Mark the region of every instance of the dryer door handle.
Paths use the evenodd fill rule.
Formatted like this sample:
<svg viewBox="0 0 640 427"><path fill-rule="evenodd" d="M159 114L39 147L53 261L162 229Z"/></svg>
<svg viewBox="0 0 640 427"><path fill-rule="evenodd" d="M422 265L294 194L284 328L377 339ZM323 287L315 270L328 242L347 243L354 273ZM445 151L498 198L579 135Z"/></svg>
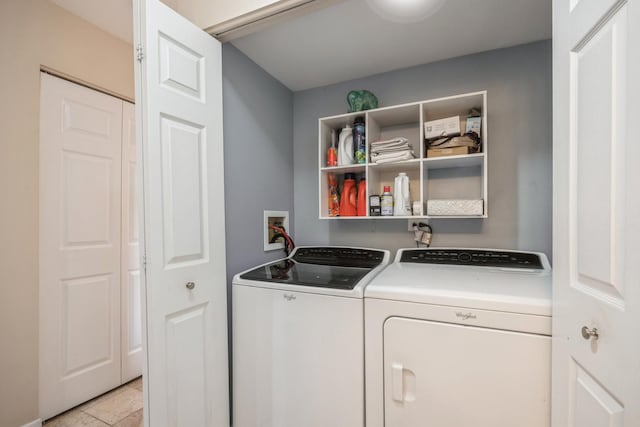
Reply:
<svg viewBox="0 0 640 427"><path fill-rule="evenodd" d="M403 365L399 363L391 363L392 379L392 399L396 401L400 402L404 401L404 394Z"/></svg>

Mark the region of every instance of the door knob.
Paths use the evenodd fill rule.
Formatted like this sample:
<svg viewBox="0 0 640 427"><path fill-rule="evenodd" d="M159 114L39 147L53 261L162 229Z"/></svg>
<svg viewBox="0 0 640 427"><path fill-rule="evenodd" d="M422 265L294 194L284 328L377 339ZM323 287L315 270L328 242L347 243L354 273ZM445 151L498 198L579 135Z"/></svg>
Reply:
<svg viewBox="0 0 640 427"><path fill-rule="evenodd" d="M187 289L192 290L195 288L195 283L193 282L187 282L186 285L185 285Z"/></svg>
<svg viewBox="0 0 640 427"><path fill-rule="evenodd" d="M600 337L599 336L597 328L591 328L591 329L586 326L583 326L581 330L582 337L586 340L590 340L591 339L596 340Z"/></svg>

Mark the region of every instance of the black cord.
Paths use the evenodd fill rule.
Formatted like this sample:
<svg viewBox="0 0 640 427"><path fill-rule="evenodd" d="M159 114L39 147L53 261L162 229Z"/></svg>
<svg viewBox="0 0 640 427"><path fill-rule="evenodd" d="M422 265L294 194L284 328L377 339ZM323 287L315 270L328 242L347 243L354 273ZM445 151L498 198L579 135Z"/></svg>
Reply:
<svg viewBox="0 0 640 427"><path fill-rule="evenodd" d="M268 226L275 232L270 240L270 243L274 243L277 240L281 238L283 239L283 248L287 257L295 249L295 245L291 237L287 233L284 226L278 225Z"/></svg>
<svg viewBox="0 0 640 427"><path fill-rule="evenodd" d="M433 228L428 224L420 222L418 225L418 229L426 228L428 233L433 234Z"/></svg>
<svg viewBox="0 0 640 427"><path fill-rule="evenodd" d="M286 240L284 236L280 233L275 233L272 238L271 238L269 242L270 244L275 243L278 239L282 238L285 243L286 243Z"/></svg>

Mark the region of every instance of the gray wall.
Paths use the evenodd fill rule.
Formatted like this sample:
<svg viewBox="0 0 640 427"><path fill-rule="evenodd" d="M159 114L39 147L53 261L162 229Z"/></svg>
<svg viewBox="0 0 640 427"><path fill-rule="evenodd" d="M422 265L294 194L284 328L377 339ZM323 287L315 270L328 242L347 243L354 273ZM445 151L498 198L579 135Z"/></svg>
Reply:
<svg viewBox="0 0 640 427"><path fill-rule="evenodd" d="M291 225L293 225L293 159L292 144L293 96L291 91L268 74L232 45L226 43L223 47L223 89L225 193L226 239L226 256L228 284L235 274L250 267L284 256L283 250L263 252L263 210L280 210L289 211Z"/></svg>
<svg viewBox="0 0 640 427"><path fill-rule="evenodd" d="M313 244L356 245L392 249L414 246L412 233L407 232L407 220L392 220L322 221L318 219L318 151L317 146L318 118L347 112L346 95L351 89L369 89L378 96L381 107L481 90L488 90L489 219L450 219L430 220L435 232L432 246L458 246L508 248L541 251L551 256L552 240L552 104L551 81L551 41L543 41L404 69L328 86L294 93L294 187L296 244Z"/></svg>

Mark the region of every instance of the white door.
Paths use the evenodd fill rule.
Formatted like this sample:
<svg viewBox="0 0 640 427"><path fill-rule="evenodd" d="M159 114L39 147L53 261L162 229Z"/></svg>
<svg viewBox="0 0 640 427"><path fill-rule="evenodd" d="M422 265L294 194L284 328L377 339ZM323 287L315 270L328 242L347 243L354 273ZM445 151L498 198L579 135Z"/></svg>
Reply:
<svg viewBox="0 0 640 427"><path fill-rule="evenodd" d="M146 271L144 277L146 316L143 336L146 343L145 408L145 424L155 427L172 426L229 426L229 416L224 209L221 50L220 43L156 0L138 0L136 4L136 43L141 45L144 58L136 63L136 109L142 168L144 250L146 254Z"/></svg>
<svg viewBox="0 0 640 427"><path fill-rule="evenodd" d="M40 153L40 260L40 406L42 418L47 418L117 386L120 382L120 252L122 102L115 98L42 73L41 82Z"/></svg>
<svg viewBox="0 0 640 427"><path fill-rule="evenodd" d="M553 422L553 427L605 427L640 426L640 190L640 145L638 141L637 121L640 116L640 59L638 44L640 40L640 0L560 0L553 3L554 27L554 223Z"/></svg>
<svg viewBox="0 0 640 427"><path fill-rule="evenodd" d="M384 425L390 427L452 427L457 426L494 427L549 427L550 369L550 340L548 336L405 318L392 317L386 320L384 327Z"/></svg>
<svg viewBox="0 0 640 427"><path fill-rule="evenodd" d="M140 279L140 256L138 222L138 202L139 198L137 180L137 166L135 118L135 108L133 104L123 101L122 154L122 228L121 239L122 243L121 258L121 306L122 334L121 338L122 360L122 383L126 382L141 375L143 362L142 339L142 313Z"/></svg>

